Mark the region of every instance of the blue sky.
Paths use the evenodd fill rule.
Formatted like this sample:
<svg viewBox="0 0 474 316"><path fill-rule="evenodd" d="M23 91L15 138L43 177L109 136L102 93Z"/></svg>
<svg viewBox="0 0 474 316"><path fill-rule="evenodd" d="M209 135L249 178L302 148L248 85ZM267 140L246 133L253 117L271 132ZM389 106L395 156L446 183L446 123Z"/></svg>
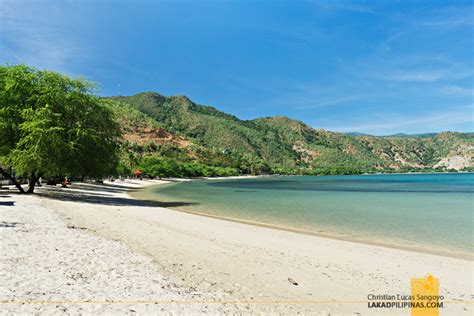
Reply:
<svg viewBox="0 0 474 316"><path fill-rule="evenodd" d="M211 105L244 119L250 119L262 116L285 115L298 119L314 127L343 132L355 131L379 135L398 133L440 132L444 130L473 131L474 85L474 7L471 1L230 1L99 1L44 1L0 0L0 63L23 63L45 69L55 70L74 76L82 75L98 83L100 95L129 95L145 91L155 91L166 95L185 94L198 103Z"/></svg>

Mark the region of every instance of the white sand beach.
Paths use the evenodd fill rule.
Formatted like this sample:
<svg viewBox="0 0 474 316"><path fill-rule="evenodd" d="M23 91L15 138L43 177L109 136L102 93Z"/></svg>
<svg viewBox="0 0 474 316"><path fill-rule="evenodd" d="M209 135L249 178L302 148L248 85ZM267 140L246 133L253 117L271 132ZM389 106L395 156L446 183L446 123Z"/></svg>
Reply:
<svg viewBox="0 0 474 316"><path fill-rule="evenodd" d="M2 303L0 313L5 314L136 314L153 314L167 312L178 314L271 313L325 315L409 315L409 309L368 309L367 296L371 294L410 294L410 279L431 273L440 279L440 294L445 297L441 315L473 315L473 301L474 265L472 261L313 236L249 225L170 210L173 205L133 199L126 193L136 187L159 183L159 181L117 181L103 184L74 184L68 188L41 187L34 196L0 192L0 228L2 256L0 263L0 295Z"/></svg>

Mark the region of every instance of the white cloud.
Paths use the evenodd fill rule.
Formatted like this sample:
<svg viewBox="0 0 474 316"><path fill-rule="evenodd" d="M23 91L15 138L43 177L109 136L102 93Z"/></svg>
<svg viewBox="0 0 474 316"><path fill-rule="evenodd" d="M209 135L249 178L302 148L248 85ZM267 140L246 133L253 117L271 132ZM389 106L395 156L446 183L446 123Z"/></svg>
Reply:
<svg viewBox="0 0 474 316"><path fill-rule="evenodd" d="M444 77L444 73L441 71L394 71L396 72L381 74L376 77L383 80L403 81L432 82L438 81Z"/></svg>
<svg viewBox="0 0 474 316"><path fill-rule="evenodd" d="M370 6L358 3L350 3L346 1L326 0L314 0L310 2L312 2L318 6L319 7L329 10L335 10L350 11L362 13L375 13L374 9Z"/></svg>
<svg viewBox="0 0 474 316"><path fill-rule="evenodd" d="M418 61L414 61L410 62L410 57L405 57L402 61L394 60L389 64L386 63L379 66L381 68L376 72L372 71L372 73L368 76L374 79L399 82L408 82L431 83L442 81L448 81L464 79L464 78L473 77L474 71L470 66L463 63L454 62L447 60L436 59L435 57L426 56L424 57L420 57Z"/></svg>
<svg viewBox="0 0 474 316"><path fill-rule="evenodd" d="M445 29L461 27L472 27L474 24L474 12L470 6L466 8L454 8L442 10L438 10L433 16L420 19L414 19L413 24L417 26L433 28L441 28Z"/></svg>
<svg viewBox="0 0 474 316"><path fill-rule="evenodd" d="M474 97L474 89L471 87L468 88L456 85L448 85L441 88L441 91L446 94L452 95L469 96Z"/></svg>
<svg viewBox="0 0 474 316"><path fill-rule="evenodd" d="M343 97L338 98L330 99L323 101L297 107L300 109L308 109L324 107L333 105L340 104L356 100L362 98L362 95L354 94L356 95L351 95Z"/></svg>
<svg viewBox="0 0 474 316"><path fill-rule="evenodd" d="M52 2L3 1L0 7L0 46L2 53L0 62L14 64L23 63L29 65L63 72L71 74L70 65L88 56L86 47L81 44L74 29L73 21L66 21L65 11L70 10L67 2L56 3Z"/></svg>
<svg viewBox="0 0 474 316"><path fill-rule="evenodd" d="M474 118L473 114L474 104L454 108L452 111L441 112L423 115L416 117L409 116L401 117L395 117L389 113L378 115L376 122L372 122L353 125L341 126L329 126L324 128L331 130L342 132L364 132L369 133L400 132L405 132L413 130L433 131L437 131L446 127L447 126L451 126L451 128L457 124L463 124L470 123L474 130Z"/></svg>

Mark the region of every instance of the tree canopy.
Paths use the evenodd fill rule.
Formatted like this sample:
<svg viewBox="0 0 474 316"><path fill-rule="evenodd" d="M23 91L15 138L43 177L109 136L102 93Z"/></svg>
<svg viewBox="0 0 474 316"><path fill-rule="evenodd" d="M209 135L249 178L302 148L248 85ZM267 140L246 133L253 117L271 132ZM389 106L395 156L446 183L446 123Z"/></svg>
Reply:
<svg viewBox="0 0 474 316"><path fill-rule="evenodd" d="M20 191L23 191L18 182L10 176L9 169L13 169L17 177L29 178L29 192L33 192L34 184L38 177L59 176L100 178L115 172L118 161L120 130L107 101L93 94L95 86L83 78L73 79L59 73L36 69L22 65L16 66L0 66L0 171L6 177L14 181Z"/></svg>

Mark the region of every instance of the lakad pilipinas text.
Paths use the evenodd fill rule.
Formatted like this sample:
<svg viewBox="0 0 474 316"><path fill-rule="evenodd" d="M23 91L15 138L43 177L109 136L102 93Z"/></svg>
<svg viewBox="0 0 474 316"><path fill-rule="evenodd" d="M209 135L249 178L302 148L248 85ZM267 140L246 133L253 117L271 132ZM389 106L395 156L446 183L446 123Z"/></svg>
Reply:
<svg viewBox="0 0 474 316"><path fill-rule="evenodd" d="M368 308L373 309L387 309L400 308L398 309L409 308L411 311L411 316L439 316L439 309L444 307L443 306L444 295L439 295L439 280L428 273L424 278L412 278L410 283L411 289L411 294L370 294L367 296L368 300Z"/></svg>

